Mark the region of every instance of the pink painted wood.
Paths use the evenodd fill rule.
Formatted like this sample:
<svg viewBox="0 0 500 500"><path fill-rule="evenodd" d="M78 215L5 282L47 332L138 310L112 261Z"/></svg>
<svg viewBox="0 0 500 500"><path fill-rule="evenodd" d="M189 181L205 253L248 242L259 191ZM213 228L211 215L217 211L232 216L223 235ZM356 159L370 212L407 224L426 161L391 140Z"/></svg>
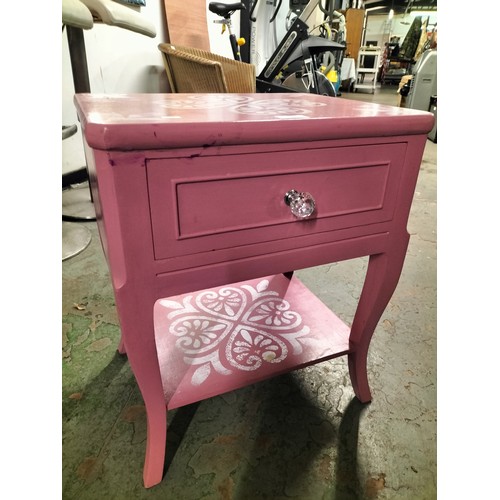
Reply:
<svg viewBox="0 0 500 500"><path fill-rule="evenodd" d="M246 385L278 373L346 354L355 395L364 403L371 400L367 371L367 356L372 334L399 280L409 238L406 226L427 135L434 122L431 113L305 94L190 94L102 95L80 94L74 98L84 133L93 197L102 244L110 270L121 328L120 353L126 353L144 399L147 414L148 432L143 478L146 488L162 481L167 429L166 410ZM370 255L366 278L351 329L338 319L295 278L281 275L288 271ZM312 193L317 207L310 219L298 220L291 213L283 198L290 189Z"/></svg>

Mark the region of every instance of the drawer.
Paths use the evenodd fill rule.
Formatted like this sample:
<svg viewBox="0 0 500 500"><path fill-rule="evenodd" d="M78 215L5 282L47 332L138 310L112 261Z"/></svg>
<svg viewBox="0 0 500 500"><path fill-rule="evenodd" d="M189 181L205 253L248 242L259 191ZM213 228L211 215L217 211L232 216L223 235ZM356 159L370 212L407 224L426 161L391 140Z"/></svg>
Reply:
<svg viewBox="0 0 500 500"><path fill-rule="evenodd" d="M406 149L405 142L364 146L238 154L183 158L153 159L147 161L147 175L155 255L155 259L168 259L232 248L246 247L259 243L289 239L291 248L300 245L300 236L389 221L394 213L398 186ZM309 192L315 199L316 211L309 219L298 219L292 214L284 199L284 194L292 189Z"/></svg>

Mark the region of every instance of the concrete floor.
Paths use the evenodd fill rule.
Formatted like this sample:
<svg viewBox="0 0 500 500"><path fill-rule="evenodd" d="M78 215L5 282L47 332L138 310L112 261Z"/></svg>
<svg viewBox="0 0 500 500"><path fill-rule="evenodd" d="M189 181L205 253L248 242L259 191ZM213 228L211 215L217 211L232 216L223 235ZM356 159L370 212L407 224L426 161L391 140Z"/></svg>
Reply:
<svg viewBox="0 0 500 500"><path fill-rule="evenodd" d="M82 253L62 263L63 359L62 415L63 459L62 483L63 499L109 499L236 500L283 499L314 500L397 499L424 500L437 498L436 417L436 145L428 139L409 222L411 239L400 283L376 329L369 352L369 372L373 401L364 406L355 399L344 358L326 362L168 413L167 470L162 483L148 491L141 486L146 433L144 404L126 359L116 352L119 334L112 289L94 221L85 223L92 233L92 242ZM297 276L346 322L352 319L366 269L366 258L298 271ZM373 95L365 92L343 93L341 98L397 105L396 86L380 88Z"/></svg>

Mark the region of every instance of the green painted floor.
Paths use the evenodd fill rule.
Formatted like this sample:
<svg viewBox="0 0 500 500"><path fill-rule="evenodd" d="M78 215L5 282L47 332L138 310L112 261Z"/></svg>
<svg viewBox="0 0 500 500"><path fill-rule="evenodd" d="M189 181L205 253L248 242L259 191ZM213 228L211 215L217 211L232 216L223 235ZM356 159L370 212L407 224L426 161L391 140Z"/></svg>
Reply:
<svg viewBox="0 0 500 500"><path fill-rule="evenodd" d="M62 376L62 497L69 500L152 499L192 500L205 499L259 500L386 499L428 500L437 498L436 417L436 145L428 140L409 222L411 240L400 283L375 332L369 355L369 372L373 401L364 406L354 398L344 357L332 360L168 413L167 467L162 483L146 491L141 484L146 435L144 404L126 359L117 353L119 330L110 280L94 221L83 223L92 232L92 241L84 251L62 263ZM345 321L352 319L366 269L366 258L296 272L299 278ZM397 105L396 86L379 89L374 93L343 93L342 97Z"/></svg>

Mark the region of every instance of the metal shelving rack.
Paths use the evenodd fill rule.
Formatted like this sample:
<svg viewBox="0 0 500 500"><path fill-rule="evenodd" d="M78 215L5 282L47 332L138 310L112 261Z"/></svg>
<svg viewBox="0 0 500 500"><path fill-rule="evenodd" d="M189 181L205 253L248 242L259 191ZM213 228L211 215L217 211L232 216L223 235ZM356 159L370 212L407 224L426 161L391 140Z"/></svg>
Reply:
<svg viewBox="0 0 500 500"><path fill-rule="evenodd" d="M361 89L365 89L370 90L374 94L377 82L377 75L380 65L382 50L380 47L372 46L364 46L359 49L356 72L356 81L354 85L354 91ZM366 74L372 77L371 82L364 83ZM367 67L366 64L372 57L373 64Z"/></svg>

